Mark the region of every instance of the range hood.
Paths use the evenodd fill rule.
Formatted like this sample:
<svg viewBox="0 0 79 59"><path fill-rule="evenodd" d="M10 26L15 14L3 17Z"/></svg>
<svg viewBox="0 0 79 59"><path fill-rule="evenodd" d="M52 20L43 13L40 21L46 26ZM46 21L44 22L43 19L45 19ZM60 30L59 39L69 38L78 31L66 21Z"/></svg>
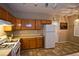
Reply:
<svg viewBox="0 0 79 59"><path fill-rule="evenodd" d="M12 26L14 25L10 22L6 21L0 19L0 25L3 26Z"/></svg>

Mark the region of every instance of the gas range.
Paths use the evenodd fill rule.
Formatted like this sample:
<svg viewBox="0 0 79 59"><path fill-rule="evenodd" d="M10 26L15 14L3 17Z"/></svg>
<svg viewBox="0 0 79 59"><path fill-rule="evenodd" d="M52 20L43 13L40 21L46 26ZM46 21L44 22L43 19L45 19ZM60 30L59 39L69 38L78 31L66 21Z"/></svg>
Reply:
<svg viewBox="0 0 79 59"><path fill-rule="evenodd" d="M1 37L0 38L0 50L7 49L11 49L11 56L15 56L20 55L20 44L19 40L12 41L8 41L8 38L5 36Z"/></svg>
<svg viewBox="0 0 79 59"><path fill-rule="evenodd" d="M2 36L0 36L0 50L3 49L8 49L13 47L14 45L14 43L7 42L8 39L6 35Z"/></svg>
<svg viewBox="0 0 79 59"><path fill-rule="evenodd" d="M15 44L1 44L0 46L0 50L3 49L12 49L14 45Z"/></svg>

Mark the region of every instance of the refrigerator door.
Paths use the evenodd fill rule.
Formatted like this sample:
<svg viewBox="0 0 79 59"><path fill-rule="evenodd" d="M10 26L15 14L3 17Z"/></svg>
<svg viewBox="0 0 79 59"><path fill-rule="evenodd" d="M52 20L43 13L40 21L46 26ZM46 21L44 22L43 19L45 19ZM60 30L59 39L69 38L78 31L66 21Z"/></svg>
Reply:
<svg viewBox="0 0 79 59"><path fill-rule="evenodd" d="M57 39L57 34L54 32L53 31L45 33L45 48L54 48L55 46L55 42L57 42L58 38Z"/></svg>
<svg viewBox="0 0 79 59"><path fill-rule="evenodd" d="M46 25L45 27L45 31L54 31L55 29L55 25Z"/></svg>

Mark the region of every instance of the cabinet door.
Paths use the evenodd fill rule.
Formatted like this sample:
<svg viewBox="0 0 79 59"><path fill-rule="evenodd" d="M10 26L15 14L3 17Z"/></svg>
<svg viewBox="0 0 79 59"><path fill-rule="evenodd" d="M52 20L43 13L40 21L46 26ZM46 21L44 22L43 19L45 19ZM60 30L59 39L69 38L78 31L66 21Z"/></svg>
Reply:
<svg viewBox="0 0 79 59"><path fill-rule="evenodd" d="M22 26L21 21L21 19L17 19L16 17L16 26L15 24L16 30L21 30L21 24Z"/></svg>
<svg viewBox="0 0 79 59"><path fill-rule="evenodd" d="M29 39L25 38L22 38L21 41L21 49L26 49L30 48L29 46L30 42L29 44Z"/></svg>
<svg viewBox="0 0 79 59"><path fill-rule="evenodd" d="M10 22L12 22L12 17L10 13L6 11L6 20Z"/></svg>
<svg viewBox="0 0 79 59"><path fill-rule="evenodd" d="M41 20L36 20L36 30L40 30L43 29L41 22Z"/></svg>
<svg viewBox="0 0 79 59"><path fill-rule="evenodd" d="M0 9L0 19L6 20L5 19L5 15L6 17L5 12L5 11L1 6Z"/></svg>
<svg viewBox="0 0 79 59"><path fill-rule="evenodd" d="M0 19L2 19L2 8L0 6Z"/></svg>
<svg viewBox="0 0 79 59"><path fill-rule="evenodd" d="M34 30L35 28L35 21L33 20L29 20L25 19L27 20L22 20L22 29L25 30Z"/></svg>
<svg viewBox="0 0 79 59"><path fill-rule="evenodd" d="M37 37L36 40L36 47L39 48L43 48L44 46L44 38L42 37Z"/></svg>
<svg viewBox="0 0 79 59"><path fill-rule="evenodd" d="M16 18L12 16L12 20L13 28L11 29L16 30Z"/></svg>
<svg viewBox="0 0 79 59"><path fill-rule="evenodd" d="M11 14L7 11L1 7L0 8L0 19L6 20L7 21L11 21Z"/></svg>
<svg viewBox="0 0 79 59"><path fill-rule="evenodd" d="M2 19L7 21L7 16L8 12L3 9L2 15Z"/></svg>
<svg viewBox="0 0 79 59"><path fill-rule="evenodd" d="M31 48L36 48L36 39L34 38L30 38L30 45L29 43L30 47Z"/></svg>
<svg viewBox="0 0 79 59"><path fill-rule="evenodd" d="M50 20L41 20L41 24L51 24L53 22Z"/></svg>

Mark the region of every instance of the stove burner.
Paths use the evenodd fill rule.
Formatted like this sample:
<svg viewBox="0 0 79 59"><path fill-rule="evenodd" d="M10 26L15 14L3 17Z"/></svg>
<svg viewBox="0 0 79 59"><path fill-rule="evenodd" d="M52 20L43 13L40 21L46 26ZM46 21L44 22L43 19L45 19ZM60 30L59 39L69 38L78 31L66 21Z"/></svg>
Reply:
<svg viewBox="0 0 79 59"><path fill-rule="evenodd" d="M2 44L1 46L0 44L0 49L9 48L11 48L15 45L13 44Z"/></svg>
<svg viewBox="0 0 79 59"><path fill-rule="evenodd" d="M4 48L8 45L0 45L0 48Z"/></svg>

